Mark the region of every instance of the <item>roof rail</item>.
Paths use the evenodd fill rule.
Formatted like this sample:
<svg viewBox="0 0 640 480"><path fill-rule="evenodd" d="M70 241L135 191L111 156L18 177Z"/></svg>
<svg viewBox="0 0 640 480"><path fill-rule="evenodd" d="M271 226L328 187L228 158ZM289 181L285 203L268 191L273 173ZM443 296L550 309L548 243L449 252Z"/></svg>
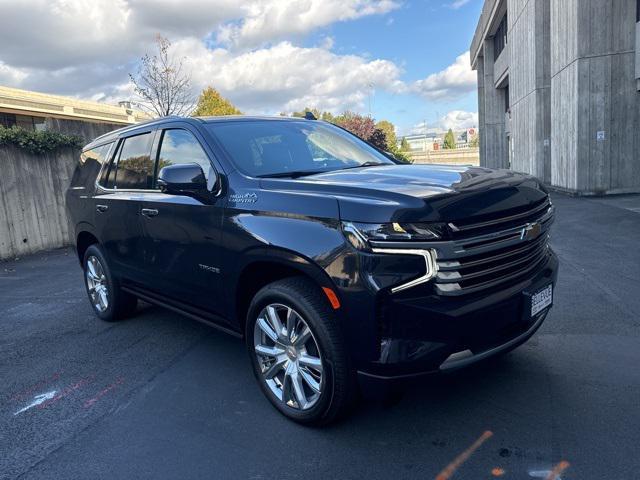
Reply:
<svg viewBox="0 0 640 480"><path fill-rule="evenodd" d="M182 116L174 115L167 116L161 117L156 118L146 121L126 126L106 133L96 138L90 142L90 144L112 135L116 135L129 130L143 126L151 125L156 123L170 119L180 119L187 118Z"/></svg>

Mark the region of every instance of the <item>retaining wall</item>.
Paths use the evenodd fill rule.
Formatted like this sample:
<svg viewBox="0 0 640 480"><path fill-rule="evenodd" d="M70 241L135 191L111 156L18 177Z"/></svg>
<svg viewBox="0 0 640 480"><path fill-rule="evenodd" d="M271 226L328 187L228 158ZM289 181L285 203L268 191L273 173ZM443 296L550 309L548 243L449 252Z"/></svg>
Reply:
<svg viewBox="0 0 640 480"><path fill-rule="evenodd" d="M41 250L60 247L72 243L72 236L65 205L65 196L79 153L77 149L65 148L53 153L33 155L14 147L2 146L0 150L0 259L12 258Z"/></svg>

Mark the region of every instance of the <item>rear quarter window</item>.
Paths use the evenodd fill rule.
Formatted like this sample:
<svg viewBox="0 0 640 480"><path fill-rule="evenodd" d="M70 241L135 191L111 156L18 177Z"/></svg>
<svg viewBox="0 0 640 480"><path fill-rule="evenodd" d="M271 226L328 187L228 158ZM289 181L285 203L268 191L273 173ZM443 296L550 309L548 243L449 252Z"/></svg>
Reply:
<svg viewBox="0 0 640 480"><path fill-rule="evenodd" d="M72 187L87 187L93 185L103 165L107 160L107 156L113 144L113 142L90 149L81 152L78 164L74 172L71 183Z"/></svg>

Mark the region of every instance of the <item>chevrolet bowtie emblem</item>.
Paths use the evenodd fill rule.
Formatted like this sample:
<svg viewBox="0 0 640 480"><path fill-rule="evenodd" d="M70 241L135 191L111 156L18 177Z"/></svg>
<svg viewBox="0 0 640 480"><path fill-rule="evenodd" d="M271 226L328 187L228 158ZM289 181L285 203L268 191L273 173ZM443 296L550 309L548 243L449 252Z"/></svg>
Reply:
<svg viewBox="0 0 640 480"><path fill-rule="evenodd" d="M528 225L522 229L521 234L521 240L530 240L536 238L540 235L541 231L541 225L538 223L534 223Z"/></svg>

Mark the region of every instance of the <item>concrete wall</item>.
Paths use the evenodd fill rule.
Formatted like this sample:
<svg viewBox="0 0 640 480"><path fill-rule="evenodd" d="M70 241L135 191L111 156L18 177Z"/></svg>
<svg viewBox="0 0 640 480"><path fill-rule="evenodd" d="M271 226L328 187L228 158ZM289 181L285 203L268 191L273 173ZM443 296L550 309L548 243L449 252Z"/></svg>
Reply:
<svg viewBox="0 0 640 480"><path fill-rule="evenodd" d="M118 124L91 122L78 121L48 117L45 121L46 128L49 130L67 134L77 135L81 137L88 143L97 137L111 131L127 125Z"/></svg>
<svg viewBox="0 0 640 480"><path fill-rule="evenodd" d="M41 250L59 247L72 242L72 235L68 222L64 196L80 153L72 149L62 149L56 152L42 155L32 155L14 147L0 147L0 259L12 258Z"/></svg>
<svg viewBox="0 0 640 480"><path fill-rule="evenodd" d="M640 191L640 161L637 153L640 146L640 94L636 92L635 69L635 16L636 2L632 0L607 1L603 0L551 0L552 7L551 26L555 44L551 55L551 78L553 105L551 121L552 127L552 185L564 189L585 193L610 193ZM598 139L598 132L604 132L604 138Z"/></svg>
<svg viewBox="0 0 640 480"><path fill-rule="evenodd" d="M508 149L505 125L505 90L495 88L495 83L498 79L494 76L494 56L493 39L484 41L483 50L483 56L478 58L478 63L482 62L482 67L478 67L478 75L482 74L482 79L479 79L479 85L483 85L483 91L478 100L483 102L479 109L479 115L481 114L480 126L481 148L480 160L482 165L492 168L508 168Z"/></svg>
<svg viewBox="0 0 640 480"><path fill-rule="evenodd" d="M532 0L525 2L521 0L509 0L508 5L510 55L509 74L509 83L511 122L510 128L511 142L511 168L518 171L529 173L549 183L551 179L550 170L550 117L551 99L549 69L549 0Z"/></svg>
<svg viewBox="0 0 640 480"><path fill-rule="evenodd" d="M68 148L54 152L40 155L33 155L13 146L0 146L0 259L12 258L41 250L60 247L73 242L73 233L68 224L65 202L65 193L69 185L80 151ZM47 128L64 133L79 135L88 143L96 137L121 126L113 124L74 121L61 119L47 118Z"/></svg>

